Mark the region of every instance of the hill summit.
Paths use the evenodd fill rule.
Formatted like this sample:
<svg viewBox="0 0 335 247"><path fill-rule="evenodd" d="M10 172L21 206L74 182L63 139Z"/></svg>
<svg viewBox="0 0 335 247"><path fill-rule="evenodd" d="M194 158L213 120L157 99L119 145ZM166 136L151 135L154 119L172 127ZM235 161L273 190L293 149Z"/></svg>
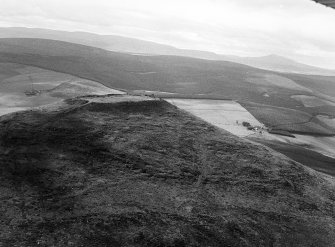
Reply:
<svg viewBox="0 0 335 247"><path fill-rule="evenodd" d="M305 167L263 146L254 144L230 134L179 110L165 101L149 98L123 95L117 96L90 96L67 100L57 108L49 108L6 115L0 118L0 155L1 229L1 245L6 246L223 246L332 246L335 241L335 183L334 179Z"/></svg>

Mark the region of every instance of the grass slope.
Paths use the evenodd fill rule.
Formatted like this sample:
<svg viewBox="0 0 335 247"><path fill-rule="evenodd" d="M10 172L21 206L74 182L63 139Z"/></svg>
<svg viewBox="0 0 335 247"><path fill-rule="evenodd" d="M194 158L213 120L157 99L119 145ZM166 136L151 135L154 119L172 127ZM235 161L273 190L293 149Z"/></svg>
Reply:
<svg viewBox="0 0 335 247"><path fill-rule="evenodd" d="M269 150L262 146L252 144L220 130L181 111L164 101L105 103L89 103L79 100L68 100L65 108L53 111L32 111L3 116L0 121L0 211L0 246L221 246L332 246L335 241L335 181Z"/></svg>

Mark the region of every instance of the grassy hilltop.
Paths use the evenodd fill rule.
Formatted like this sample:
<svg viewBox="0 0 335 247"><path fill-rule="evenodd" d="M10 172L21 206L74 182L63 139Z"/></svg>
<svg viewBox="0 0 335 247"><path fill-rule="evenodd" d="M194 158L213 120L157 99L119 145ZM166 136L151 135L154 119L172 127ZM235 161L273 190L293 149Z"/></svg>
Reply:
<svg viewBox="0 0 335 247"><path fill-rule="evenodd" d="M135 102L122 102L122 96L112 97L92 97L70 100L62 108L22 112L4 116L0 120L0 191L1 197L0 246L221 246L332 246L335 241L335 182L333 178L320 174L262 146L253 144L214 127L181 111L164 101L146 100Z"/></svg>

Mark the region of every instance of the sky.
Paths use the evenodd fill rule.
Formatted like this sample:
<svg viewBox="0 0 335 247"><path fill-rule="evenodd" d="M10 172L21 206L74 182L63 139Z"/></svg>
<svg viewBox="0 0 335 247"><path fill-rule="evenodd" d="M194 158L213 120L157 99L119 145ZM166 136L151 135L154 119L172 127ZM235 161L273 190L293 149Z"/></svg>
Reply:
<svg viewBox="0 0 335 247"><path fill-rule="evenodd" d="M222 54L245 56L260 56L272 54L281 55L308 64L326 68L335 69L335 10L316 3L310 0L0 0L0 26L5 27L13 26L43 28L72 31L84 31L102 34L114 34L162 43L182 48L211 51Z"/></svg>

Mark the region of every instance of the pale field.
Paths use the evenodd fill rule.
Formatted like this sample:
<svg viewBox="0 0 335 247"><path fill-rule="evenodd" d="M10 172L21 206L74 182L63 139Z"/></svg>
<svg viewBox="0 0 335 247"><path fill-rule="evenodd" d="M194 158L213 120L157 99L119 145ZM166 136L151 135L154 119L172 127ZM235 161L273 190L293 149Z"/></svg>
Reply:
<svg viewBox="0 0 335 247"><path fill-rule="evenodd" d="M47 104L52 103L61 100L59 99L51 96L47 94L43 94L32 97L28 97L24 94L23 93L11 94L1 94L0 92L0 107L36 107Z"/></svg>
<svg viewBox="0 0 335 247"><path fill-rule="evenodd" d="M335 103L330 101L319 98L314 96L302 95L294 95L290 97L298 101L299 101L306 107L315 107L328 105L331 106L335 106Z"/></svg>
<svg viewBox="0 0 335 247"><path fill-rule="evenodd" d="M125 93L118 90L111 89L99 83L92 81L83 79L70 75L42 69L34 67L7 63L0 63L0 115L2 115L17 111L34 108L56 103L62 101L63 99L86 95L122 94ZM31 97L25 96L25 91L30 90L32 86L31 80L32 80L34 89L42 91L42 93Z"/></svg>
<svg viewBox="0 0 335 247"><path fill-rule="evenodd" d="M78 78L76 78L68 82L63 83L54 88L55 89L50 90L49 94L54 97L71 98L79 96L88 95L96 95L117 94L124 94L124 92L117 90L108 88L102 84L87 80L85 80Z"/></svg>
<svg viewBox="0 0 335 247"><path fill-rule="evenodd" d="M169 102L175 105L179 108L184 110L202 119L220 128L224 129L237 136L244 137L255 133L253 131L248 130L240 124L244 121L248 122L254 126L264 126L255 118L244 108L239 104L237 102L224 100L209 100L187 99L165 99Z"/></svg>
<svg viewBox="0 0 335 247"><path fill-rule="evenodd" d="M0 116L15 112L27 110L29 108L19 107L4 107L0 106Z"/></svg>
<svg viewBox="0 0 335 247"><path fill-rule="evenodd" d="M151 101L156 99L153 99L153 98L145 96L141 96L123 95L120 95L116 96L112 96L94 97L80 97L80 99L86 100L90 102L99 103L113 103L128 102L132 102Z"/></svg>
<svg viewBox="0 0 335 247"><path fill-rule="evenodd" d="M134 93L136 93L149 94L147 93L155 94L160 93L164 94L168 94L172 95L177 93L166 92L164 91L159 91L143 90L133 90Z"/></svg>
<svg viewBox="0 0 335 247"><path fill-rule="evenodd" d="M37 90L50 90L63 84L64 84L63 90L65 94L73 95L74 96L78 96L89 93L101 95L104 94L122 94L123 92L117 90L111 89L99 83L92 81L80 78L70 75L56 72L28 66L21 68L13 69L18 75L8 77L0 82L0 86L1 92L14 93L23 93L31 88L31 84L30 77L33 82L34 88Z"/></svg>

